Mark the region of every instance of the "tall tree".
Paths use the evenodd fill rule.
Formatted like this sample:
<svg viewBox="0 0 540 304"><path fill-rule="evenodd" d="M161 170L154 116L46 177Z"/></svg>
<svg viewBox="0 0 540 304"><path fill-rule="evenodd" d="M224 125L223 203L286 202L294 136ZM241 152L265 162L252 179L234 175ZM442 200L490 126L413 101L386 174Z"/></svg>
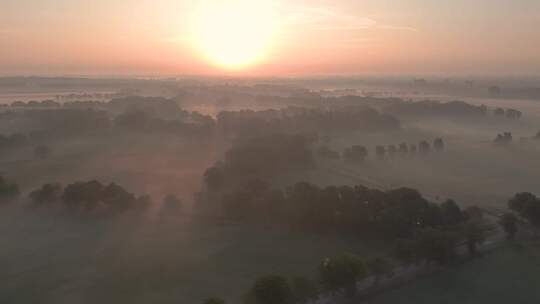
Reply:
<svg viewBox="0 0 540 304"><path fill-rule="evenodd" d="M251 291L256 304L292 304L294 300L293 292L289 282L286 278L278 275L268 275L257 279Z"/></svg>
<svg viewBox="0 0 540 304"><path fill-rule="evenodd" d="M499 222L499 223L503 229L506 233L509 240L514 239L516 232L517 234L518 228L518 224L517 226L518 221L517 217L514 214L510 213L506 213L500 217Z"/></svg>
<svg viewBox="0 0 540 304"><path fill-rule="evenodd" d="M322 285L329 292L334 293L342 289L344 289L347 295L351 297L355 295L357 291L357 282L363 279L367 276L367 271L363 260L358 256L351 254L345 254L338 256L324 259L319 268L319 273Z"/></svg>

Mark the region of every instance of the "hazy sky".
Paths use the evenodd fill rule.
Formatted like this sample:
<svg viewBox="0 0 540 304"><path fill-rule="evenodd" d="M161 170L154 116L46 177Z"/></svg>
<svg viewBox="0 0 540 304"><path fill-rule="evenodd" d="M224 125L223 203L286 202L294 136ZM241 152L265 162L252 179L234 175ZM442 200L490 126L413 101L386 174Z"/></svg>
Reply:
<svg viewBox="0 0 540 304"><path fill-rule="evenodd" d="M229 45L228 41L235 41L235 33L222 32L249 28L249 38L258 35L258 27L245 27L242 23L231 27L227 18L200 11L200 1L176 0L0 0L0 74L205 74L242 73L266 75L307 74L425 73L533 74L540 72L540 0L320 0L316 1L296 0L269 0L261 7L271 12L273 30L264 45L264 55L253 63L234 71L223 67L207 58L207 52L216 56L251 47L251 39L245 43ZM221 32L211 31L204 51L195 42L202 31L193 31L194 19L201 19L201 13L206 24L203 33L209 32L208 27L225 28ZM239 12L231 18L258 22L268 15L260 9L253 11ZM203 10L212 10L212 5L221 6L238 0L208 0ZM216 20L208 25L208 15ZM248 13L252 18L241 19Z"/></svg>

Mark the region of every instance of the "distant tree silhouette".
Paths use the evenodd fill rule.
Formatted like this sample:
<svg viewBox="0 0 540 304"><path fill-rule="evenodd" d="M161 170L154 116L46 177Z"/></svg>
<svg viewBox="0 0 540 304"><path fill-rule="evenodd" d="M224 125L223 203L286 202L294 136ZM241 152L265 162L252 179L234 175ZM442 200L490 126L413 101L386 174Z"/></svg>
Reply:
<svg viewBox="0 0 540 304"><path fill-rule="evenodd" d="M445 146L444 142L442 138L436 138L433 143L433 147L435 151L439 152L444 150Z"/></svg>
<svg viewBox="0 0 540 304"><path fill-rule="evenodd" d="M323 158L332 159L339 159L340 157L339 153L330 149L328 146L322 145L324 146L320 146L317 150L317 155Z"/></svg>
<svg viewBox="0 0 540 304"><path fill-rule="evenodd" d="M398 151L401 156L404 156L409 153L409 145L408 147L407 143L403 143L399 144L399 146Z"/></svg>
<svg viewBox="0 0 540 304"><path fill-rule="evenodd" d="M378 159L383 159L385 157L386 153L387 152L385 147L383 146L376 146L376 154Z"/></svg>
<svg viewBox="0 0 540 304"><path fill-rule="evenodd" d="M365 160L365 159L368 155L368 150L363 146L357 145L355 145L351 147L344 150L343 154L343 158L348 161L355 162L361 162Z"/></svg>
<svg viewBox="0 0 540 304"><path fill-rule="evenodd" d="M518 230L518 219L514 214L510 213L506 213L500 218L499 223L500 225L506 233L509 240L514 239L515 236Z"/></svg>
<svg viewBox="0 0 540 304"><path fill-rule="evenodd" d="M474 257L477 253L477 246L481 244L485 241L486 236L485 235L486 227L480 221L476 221L472 220L465 223L463 228L464 230L464 234L469 254Z"/></svg>
<svg viewBox="0 0 540 304"><path fill-rule="evenodd" d="M446 201L442 203L441 206L443 224L446 225L454 225L463 222L463 221L465 217L463 213L460 208L455 201L451 200L446 200Z"/></svg>
<svg viewBox="0 0 540 304"><path fill-rule="evenodd" d="M118 214L132 208L142 207L149 203L149 199L145 197L136 198L135 196L116 184L112 183L108 185L104 185L97 181L93 180L88 182L78 182L67 185L62 195L62 201L70 210L82 212L94 212L106 214Z"/></svg>
<svg viewBox="0 0 540 304"><path fill-rule="evenodd" d="M497 116L504 116L505 114L505 110L502 108L496 108L494 111L494 115Z"/></svg>
<svg viewBox="0 0 540 304"><path fill-rule="evenodd" d="M426 154L430 152L430 144L426 141L421 141L418 146L418 149L421 154Z"/></svg>
<svg viewBox="0 0 540 304"><path fill-rule="evenodd" d="M505 132L502 134L498 134L494 141L495 144L500 145L506 145L511 143L513 139L512 136L513 135L509 132Z"/></svg>
<svg viewBox="0 0 540 304"><path fill-rule="evenodd" d="M48 183L50 184L45 184L40 188L33 191L29 194L29 196L34 205L38 206L41 205L59 202L61 198L62 194L62 190L63 190L61 185L57 183Z"/></svg>
<svg viewBox="0 0 540 304"><path fill-rule="evenodd" d="M522 114L522 112L514 109L507 109L505 113L505 114L508 119L512 119L516 120L521 118Z"/></svg>

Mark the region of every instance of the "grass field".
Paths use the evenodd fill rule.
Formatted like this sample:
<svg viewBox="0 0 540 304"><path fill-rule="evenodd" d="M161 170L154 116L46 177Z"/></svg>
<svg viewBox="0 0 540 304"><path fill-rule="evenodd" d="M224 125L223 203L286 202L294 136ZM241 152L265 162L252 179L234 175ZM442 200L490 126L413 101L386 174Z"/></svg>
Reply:
<svg viewBox="0 0 540 304"><path fill-rule="evenodd" d="M430 304L434 303L443 304L480 304L485 303L496 304L510 303L531 304L540 303L540 293L538 289L540 285L540 242L530 242L522 244L508 244L474 261L462 265L407 284L397 289L389 291L365 303L374 304Z"/></svg>
<svg viewBox="0 0 540 304"><path fill-rule="evenodd" d="M127 218L114 221L83 221L44 214L42 210L30 213L11 207L2 207L0 214L0 270L0 303L20 304L27 303L201 303L204 298L216 295L236 304L257 276L271 273L294 275L314 276L318 264L324 257L348 251L365 256L388 251L381 245L367 244L356 239L337 239L333 237L316 237L297 232L244 226L233 224L204 224L166 218L155 220Z"/></svg>

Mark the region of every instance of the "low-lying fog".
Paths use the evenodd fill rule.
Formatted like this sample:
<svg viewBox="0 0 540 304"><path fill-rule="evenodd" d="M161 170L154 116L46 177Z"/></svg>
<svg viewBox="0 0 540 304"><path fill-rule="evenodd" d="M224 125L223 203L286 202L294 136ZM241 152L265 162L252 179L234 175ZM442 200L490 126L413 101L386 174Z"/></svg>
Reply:
<svg viewBox="0 0 540 304"><path fill-rule="evenodd" d="M371 87L359 85L352 88L363 97L336 97L352 91L331 91L332 83L301 81L310 90L297 87L299 80L263 85L193 82L157 81L118 81L106 86L107 81L86 86L82 80L62 86L62 93L40 92L34 87L23 99L24 85L0 92L0 134L0 176L20 187L21 196L0 206L0 281L0 303L197 303L215 294L231 300L239 299L254 278L262 273L279 271L289 274L311 274L313 266L325 256L352 249L370 254L387 245L326 236L316 236L265 226L247 227L219 216L212 217L198 213L196 203L198 193L205 190L204 176L207 169L224 160L239 139L274 133L304 133L315 136L309 147L316 163L313 168L287 173L270 181L275 187L286 187L298 181L307 181L321 185L362 185L383 190L405 187L417 189L428 199L437 202L452 198L462 206L477 205L486 208L504 208L508 199L516 193L526 191L540 194L540 135L540 100L489 96L483 93L488 85L459 94L460 85L436 90L403 84L378 86L378 97L365 97ZM152 203L144 212L129 212L113 217L73 216L59 205L34 207L27 194L47 183L69 184L91 180L118 184L134 195L151 195ZM444 150L424 153L376 156L376 146L416 145L425 140L431 145L436 138L444 139ZM363 162L348 162L341 158L320 156L317 152L322 146L340 153L354 145L364 146L369 153ZM163 199L172 193L183 203L177 211L164 211ZM446 102L460 100L468 104L450 106L410 104L426 99ZM496 108L519 110L522 117L514 118L495 114ZM511 132L512 140L495 143L496 135ZM55 103L27 103L30 99L47 96ZM262 155L249 155L255 163L266 163ZM130 95L167 97L155 100L136 97ZM16 96L26 103L11 104Z"/></svg>

